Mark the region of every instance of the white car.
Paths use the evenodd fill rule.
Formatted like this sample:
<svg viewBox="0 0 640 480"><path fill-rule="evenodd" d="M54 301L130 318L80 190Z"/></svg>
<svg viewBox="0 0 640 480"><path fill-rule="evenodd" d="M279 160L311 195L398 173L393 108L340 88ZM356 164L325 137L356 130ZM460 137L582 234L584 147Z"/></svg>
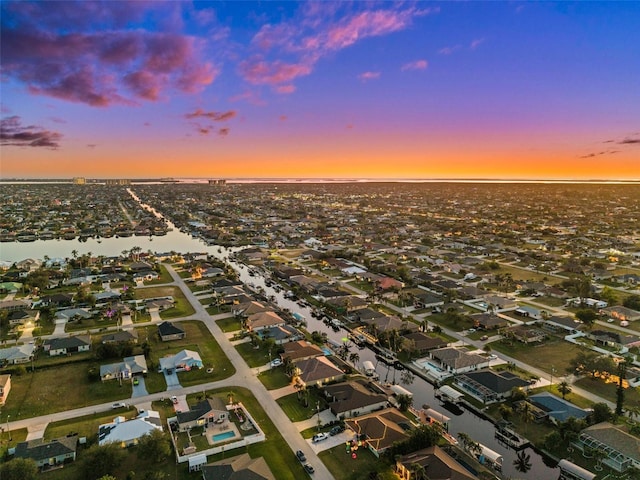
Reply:
<svg viewBox="0 0 640 480"><path fill-rule="evenodd" d="M177 404L178 402L178 400L176 396L171 396L170 398L173 404Z"/></svg>
<svg viewBox="0 0 640 480"><path fill-rule="evenodd" d="M281 359L275 359L271 361L270 364L271 367L277 367L283 364Z"/></svg>
<svg viewBox="0 0 640 480"><path fill-rule="evenodd" d="M122 408L126 407L126 404L122 402L119 402L112 404L112 409L115 409Z"/></svg>
<svg viewBox="0 0 640 480"><path fill-rule="evenodd" d="M313 436L312 438L312 442L316 443L327 439L329 438L329 435L328 434L323 432L324 433L319 433Z"/></svg>

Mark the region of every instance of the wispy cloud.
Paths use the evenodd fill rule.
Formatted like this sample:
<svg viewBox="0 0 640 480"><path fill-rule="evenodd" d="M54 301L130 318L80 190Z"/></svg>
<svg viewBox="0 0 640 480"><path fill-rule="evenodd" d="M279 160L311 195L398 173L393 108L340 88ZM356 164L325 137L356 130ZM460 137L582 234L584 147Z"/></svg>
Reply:
<svg viewBox="0 0 640 480"><path fill-rule="evenodd" d="M60 145L59 143L62 138L62 134L58 132L47 130L41 127L32 125L27 126L23 126L19 116L11 116L0 121L0 144L8 146L37 147L42 147L52 149L57 149Z"/></svg>
<svg viewBox="0 0 640 480"><path fill-rule="evenodd" d="M203 57L204 42L200 39L171 30L161 33L131 28L131 22L143 20L143 9L150 5L143 2L45 2L41 3L9 2L3 8L1 38L3 47L0 54L4 75L24 83L32 93L100 107L121 104L133 105L145 101L156 101L172 90L188 93L197 92L214 80L218 73L217 69ZM171 10L164 22L171 20L172 24L179 24L175 5L160 4L157 8Z"/></svg>
<svg viewBox="0 0 640 480"><path fill-rule="evenodd" d="M359 79L364 82L380 78L382 72L378 72L368 71L360 74L358 76Z"/></svg>
<svg viewBox="0 0 640 480"><path fill-rule="evenodd" d="M416 70L424 70L428 67L428 63L427 60L421 59L422 60L418 60L404 64L401 68L401 71Z"/></svg>
<svg viewBox="0 0 640 480"><path fill-rule="evenodd" d="M469 48L472 50L474 50L486 40L483 38L479 38L481 39L475 39L470 43Z"/></svg>
<svg viewBox="0 0 640 480"><path fill-rule="evenodd" d="M454 46L450 46L444 47L439 50L438 51L439 54L444 55L450 55L457 51L461 49L463 47L460 45L456 45Z"/></svg>
<svg viewBox="0 0 640 480"><path fill-rule="evenodd" d="M195 119L200 118L207 119L213 121L227 121L235 117L238 113L234 110L231 110L222 112L210 111L205 111L199 108L194 111L183 115L188 119Z"/></svg>
<svg viewBox="0 0 640 480"><path fill-rule="evenodd" d="M375 8L366 3L318 2L302 3L294 18L276 24L268 23L263 25L252 39L252 45L257 51L256 55L240 64L239 73L248 82L255 85L270 85L277 93L289 93L294 90L290 87L296 79L310 74L321 59L333 53L349 47L368 38L386 35L405 29L411 26L415 18L439 12L439 8L420 8L403 4L382 4L386 8Z"/></svg>
<svg viewBox="0 0 640 480"><path fill-rule="evenodd" d="M627 137L622 140L618 142L618 144L625 145L640 145L640 137L633 138L631 137Z"/></svg>
<svg viewBox="0 0 640 480"><path fill-rule="evenodd" d="M605 150L607 151L603 151L592 153L591 153L584 155L582 155L578 158L591 158L604 155L610 155L614 154L619 153L619 150Z"/></svg>

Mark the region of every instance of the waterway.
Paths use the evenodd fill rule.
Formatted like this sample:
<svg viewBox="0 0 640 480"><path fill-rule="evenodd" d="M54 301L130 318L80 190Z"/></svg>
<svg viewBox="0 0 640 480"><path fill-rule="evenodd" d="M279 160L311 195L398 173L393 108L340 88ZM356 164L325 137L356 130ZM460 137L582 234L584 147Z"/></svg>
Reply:
<svg viewBox="0 0 640 480"><path fill-rule="evenodd" d="M311 310L285 297L283 291L278 292L265 284L265 278L257 274L249 275L249 268L237 262L230 260L229 255L235 250L217 246L208 246L186 234L181 232L168 222L171 231L164 236L90 239L81 242L77 240L40 240L28 243L0 243L0 260L11 262L19 261L28 258L72 258L74 250L78 256L85 254L111 256L121 255L123 251L129 251L134 247L140 247L143 252L205 252L227 262L234 267L243 282L264 288L267 295L273 295L280 308L285 308L293 312L297 312L305 317L308 330L325 332L330 340L340 343L346 338L347 332L343 330L336 331L311 315ZM416 375L412 384L403 386L413 393L414 407L419 408L423 405L428 405L450 417L449 430L454 436L461 432L468 434L472 439L496 451L504 456L502 476L507 479L555 480L559 475L559 470L546 465L541 456L531 449L526 450L531 456L532 468L526 473L517 472L512 462L516 459L516 452L498 443L494 436L494 427L492 423L467 410L451 409L434 397L434 386ZM374 352L367 348L360 350L352 345L351 351L359 354L359 364L367 360L371 361L375 366L381 382L400 383L400 372L376 360Z"/></svg>

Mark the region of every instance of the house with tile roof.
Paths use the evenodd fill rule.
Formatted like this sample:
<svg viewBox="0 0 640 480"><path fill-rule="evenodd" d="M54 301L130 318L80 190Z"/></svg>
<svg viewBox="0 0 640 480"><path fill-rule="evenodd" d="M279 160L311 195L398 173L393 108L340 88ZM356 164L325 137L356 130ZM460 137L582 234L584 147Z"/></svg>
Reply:
<svg viewBox="0 0 640 480"><path fill-rule="evenodd" d="M245 322L246 328L251 331L257 331L268 328L284 325L286 324L285 320L281 318L278 314L272 311L264 311L249 316Z"/></svg>
<svg viewBox="0 0 640 480"><path fill-rule="evenodd" d="M276 480L276 479L263 457L252 458L246 453L230 458L221 460L217 462L201 466L202 478L204 480Z"/></svg>
<svg viewBox="0 0 640 480"><path fill-rule="evenodd" d="M364 441L377 458L396 442L403 441L409 437L406 430L409 421L400 411L395 408L391 407L365 415L345 420L346 425L350 429L357 435L359 439Z"/></svg>
<svg viewBox="0 0 640 480"><path fill-rule="evenodd" d="M384 408L388 403L388 396L373 390L363 383L356 381L347 381L325 386L323 390L324 394L327 398L331 412L339 418L350 418L369 413Z"/></svg>
<svg viewBox="0 0 640 480"><path fill-rule="evenodd" d="M213 396L209 397L192 407L189 411L183 412L177 412L176 417L180 431L184 431L199 426L204 426L209 424L220 423L228 418L228 413L227 406L221 398Z"/></svg>
<svg viewBox="0 0 640 480"><path fill-rule="evenodd" d="M427 479L440 480L477 480L478 477L465 468L439 446L432 446L400 457L396 460L395 471L398 476L401 480L416 480L420 478L415 471L415 465L419 465L422 467Z"/></svg>
<svg viewBox="0 0 640 480"><path fill-rule="evenodd" d="M337 367L325 356L319 356L294 362L298 373L297 381L308 387L315 385L319 386L345 378L345 373Z"/></svg>
<svg viewBox="0 0 640 480"><path fill-rule="evenodd" d="M428 357L438 361L441 367L450 373L462 373L475 370L489 366L489 358L473 353L469 353L467 350L453 347L448 347L429 351Z"/></svg>
<svg viewBox="0 0 640 480"><path fill-rule="evenodd" d="M300 340L298 341L290 342L283 345L284 351L280 355L283 360L288 359L295 362L295 361L307 359L323 355L325 354L322 349L316 345L305 340Z"/></svg>

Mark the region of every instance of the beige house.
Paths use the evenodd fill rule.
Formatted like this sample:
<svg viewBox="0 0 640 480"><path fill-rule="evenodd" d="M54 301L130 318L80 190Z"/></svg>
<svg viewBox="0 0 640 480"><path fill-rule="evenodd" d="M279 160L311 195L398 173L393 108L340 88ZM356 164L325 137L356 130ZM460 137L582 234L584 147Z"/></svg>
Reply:
<svg viewBox="0 0 640 480"><path fill-rule="evenodd" d="M0 405L4 405L11 389L11 374L4 374L0 376Z"/></svg>

